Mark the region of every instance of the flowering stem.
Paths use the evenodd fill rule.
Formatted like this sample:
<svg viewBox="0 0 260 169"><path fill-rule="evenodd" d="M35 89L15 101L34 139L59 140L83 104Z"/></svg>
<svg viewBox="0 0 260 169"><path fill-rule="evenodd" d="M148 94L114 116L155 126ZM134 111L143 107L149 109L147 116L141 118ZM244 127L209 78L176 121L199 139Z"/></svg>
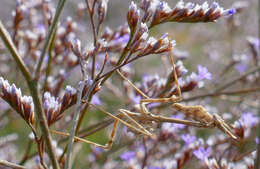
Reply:
<svg viewBox="0 0 260 169"><path fill-rule="evenodd" d="M33 143L32 140L29 140L28 144L27 145L26 151L20 163L18 164L22 165L28 160L29 154L33 144L31 143Z"/></svg>
<svg viewBox="0 0 260 169"><path fill-rule="evenodd" d="M33 79L32 78L29 71L21 58L19 54L17 49L13 43L9 34L2 23L1 19L0 22L0 35L6 47L7 47L11 54L13 58L17 64L22 73L25 78L25 79L29 80Z"/></svg>
<svg viewBox="0 0 260 169"><path fill-rule="evenodd" d="M116 65L116 68L115 68L107 73L98 78L98 80L104 77L104 78L101 82L101 86L103 85L108 78L112 75L114 71L118 69L124 65L125 65L125 64L121 65L120 65L123 61L128 51L128 48L133 38L134 34L135 33L131 32L129 40L120 57ZM126 63L125 61L126 65L128 62Z"/></svg>
<svg viewBox="0 0 260 169"><path fill-rule="evenodd" d="M257 66L255 67L250 70L246 72L240 76L233 79L232 79L226 83L219 87L215 89L213 93L216 93L221 91L227 88L237 82L241 80L242 79L243 79L250 74L254 73L260 70L260 66Z"/></svg>
<svg viewBox="0 0 260 169"><path fill-rule="evenodd" d="M82 91L83 91L85 83L83 82L81 83L80 84L79 89L77 97L76 109L75 113L73 117L72 126L70 133L70 136L68 146L67 156L66 156L67 158L65 164L65 169L69 169L71 168L71 164L70 159L71 161L71 156L73 149L73 145L75 133L77 124L79 117L81 106Z"/></svg>
<svg viewBox="0 0 260 169"><path fill-rule="evenodd" d="M56 31L55 29L54 37L51 41L51 42L48 52L48 62L47 67L45 73L46 73L43 87L43 90L46 91L47 85L47 81L51 71L52 56L52 52L51 52L53 48L55 43Z"/></svg>
<svg viewBox="0 0 260 169"><path fill-rule="evenodd" d="M257 147L257 156L254 162L255 166L254 164L254 169L259 169L260 167L260 144L258 141ZM259 27L258 32L258 38L260 38L260 15L258 15L258 29ZM259 142L260 140L260 122L258 125L258 140ZM260 109L258 109L258 117L260 117ZM258 10L260 10L260 4L258 1ZM257 64L260 65L260 62ZM260 71L258 72L259 74L260 72ZM259 52L259 47L258 50ZM260 102L259 100L258 102Z"/></svg>
<svg viewBox="0 0 260 169"><path fill-rule="evenodd" d="M87 9L89 13L92 27L93 35L94 42L94 46L96 47L97 41L97 35L96 28L94 20L94 9L96 1L97 0L94 0L93 5L92 3L92 8L90 8L90 5L88 0L85 0L87 7ZM92 57L92 70L91 75L92 79L94 79L95 71L96 58L96 54L94 53Z"/></svg>
<svg viewBox="0 0 260 169"><path fill-rule="evenodd" d="M37 86L38 85L37 81L34 81L31 76L25 65L11 39L9 34L4 27L1 21L0 22L0 34L6 46L10 52L12 56L16 62L23 75L24 76L29 88L30 92L32 96L36 112L36 114L40 122L40 127L41 129L46 142L51 162L52 162L53 166L54 169L59 169L59 166L54 152L52 148L51 141L51 137L45 115L43 111L41 102L40 97Z"/></svg>
<svg viewBox="0 0 260 169"><path fill-rule="evenodd" d="M4 160L0 160L0 166L4 166L9 168L10 166L10 168L21 169L27 169L25 167L14 163L9 162Z"/></svg>
<svg viewBox="0 0 260 169"><path fill-rule="evenodd" d="M36 79L39 77L40 72L43 61L44 58L47 51L48 51L52 41L54 37L54 35L56 31L55 31L58 24L58 21L61 14L61 12L63 8L66 1L67 0L60 0L57 6L56 11L53 22L51 25L48 35L44 44L43 50L42 50L40 58L36 67L35 73L34 75Z"/></svg>

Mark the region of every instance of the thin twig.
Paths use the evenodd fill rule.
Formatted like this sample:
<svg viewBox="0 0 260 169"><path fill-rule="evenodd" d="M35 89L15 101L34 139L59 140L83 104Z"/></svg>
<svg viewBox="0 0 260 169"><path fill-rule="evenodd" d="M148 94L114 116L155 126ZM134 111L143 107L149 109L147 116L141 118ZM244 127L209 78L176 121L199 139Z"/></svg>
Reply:
<svg viewBox="0 0 260 169"><path fill-rule="evenodd" d="M14 44L9 34L2 23L1 19L0 22L0 35L6 47L10 52L13 58L17 64L22 73L25 78L26 79L31 80L32 78L28 69L23 61L20 56L17 49Z"/></svg>
<svg viewBox="0 0 260 169"><path fill-rule="evenodd" d="M94 43L94 47L96 47L97 43L97 35L96 28L94 20L94 9L96 1L93 2L92 7L91 9L90 6L90 5L88 0L85 0L87 7L88 12L89 12L91 23L93 34ZM91 75L92 79L94 79L95 71L96 58L96 54L95 52L92 56L92 68Z"/></svg>
<svg viewBox="0 0 260 169"><path fill-rule="evenodd" d="M182 99L183 102L188 101L196 100L197 99L201 99L207 97L212 97L224 95L235 95L244 94L260 91L260 87L256 88L245 89L232 91L221 92L213 93L209 93L200 95Z"/></svg>
<svg viewBox="0 0 260 169"><path fill-rule="evenodd" d="M226 83L219 87L215 89L213 93L216 93L221 91L227 88L237 82L243 79L250 74L254 73L260 70L260 66L257 66L255 67L250 70L246 72L240 76L233 79L232 79Z"/></svg>
<svg viewBox="0 0 260 169"><path fill-rule="evenodd" d="M65 164L65 169L70 169L71 167L71 156L73 149L73 145L75 134L77 124L79 117L81 106L81 102L82 92L84 88L85 82L81 82L83 83L80 83L78 94L77 96L76 111L75 111L72 123L72 127L70 133L69 141L68 146L67 156L66 156L67 158Z"/></svg>
<svg viewBox="0 0 260 169"><path fill-rule="evenodd" d="M40 58L37 64L35 72L34 77L37 79L40 73L41 68L43 61L44 58L46 53L49 49L51 43L55 33L56 27L57 27L59 18L61 14L61 12L63 9L64 5L66 1L67 0L60 0L57 6L56 11L53 22L51 25L48 35L44 44L43 50L42 50Z"/></svg>
<svg viewBox="0 0 260 169"><path fill-rule="evenodd" d="M48 51L48 62L47 67L45 73L46 73L43 87L43 90L46 91L47 86L48 78L51 72L52 55L52 50L54 46L55 42L56 34L56 29L54 35L54 36L52 40L51 39L51 43Z"/></svg>
<svg viewBox="0 0 260 169"><path fill-rule="evenodd" d="M260 167L260 143L258 143L257 146L257 156L254 162L255 166L254 164L254 169L259 169ZM258 13L258 38L260 38L260 16ZM260 122L258 125L258 141L260 141ZM260 4L258 1L258 12L260 9ZM258 117L260 117L260 109L258 109ZM258 64L259 66L260 64L260 63ZM258 102L260 102L259 100ZM259 52L259 49L258 50ZM260 71L259 72L260 74Z"/></svg>
<svg viewBox="0 0 260 169"><path fill-rule="evenodd" d="M0 160L0 167L2 165L3 166L12 168L17 169L27 169L25 167L14 163L9 162L5 160Z"/></svg>
<svg viewBox="0 0 260 169"><path fill-rule="evenodd" d="M22 165L28 160L29 154L33 144L32 145L32 140L29 140L28 144L27 145L26 152L25 152L23 157L20 163L18 164Z"/></svg>

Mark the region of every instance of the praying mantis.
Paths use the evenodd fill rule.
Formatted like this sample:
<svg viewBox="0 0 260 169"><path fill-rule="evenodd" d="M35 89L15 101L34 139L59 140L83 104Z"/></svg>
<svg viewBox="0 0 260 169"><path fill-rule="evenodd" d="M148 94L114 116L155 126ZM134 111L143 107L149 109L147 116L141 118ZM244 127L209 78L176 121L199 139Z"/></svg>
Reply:
<svg viewBox="0 0 260 169"><path fill-rule="evenodd" d="M184 124L190 126L198 127L203 128L214 128L216 127L226 134L230 136L233 140L238 140L238 137L234 134L232 132L233 127L225 122L218 114L210 114L202 105L189 106L178 103L182 100L180 85L179 86L177 74L175 69L174 58L172 51L169 52L171 66L173 71L173 77L175 80L175 82L177 93L176 95L172 94L169 98L151 98L149 97L139 89L128 79L118 70L116 70L120 77L121 77L131 85L138 93L144 97L136 107L137 107L138 112L132 112L128 110L124 109L118 109L119 112L116 116L110 113L101 108L96 105L89 103L92 106L113 118L114 120L113 128L108 142L106 145L101 145L97 143L84 139L75 136L75 140L76 140L90 144L105 149L111 149L115 136L117 128L119 122L130 128L130 129L134 131L148 136L154 135L144 127L141 123L141 121L146 122L155 122L160 123L164 122ZM150 103L156 103L173 103L172 107L178 111L183 113L187 116L191 117L193 120L187 120L168 117L153 114L147 110L146 105ZM68 136L70 134L56 131L52 131L52 132L61 135ZM83 103L87 101L82 100Z"/></svg>

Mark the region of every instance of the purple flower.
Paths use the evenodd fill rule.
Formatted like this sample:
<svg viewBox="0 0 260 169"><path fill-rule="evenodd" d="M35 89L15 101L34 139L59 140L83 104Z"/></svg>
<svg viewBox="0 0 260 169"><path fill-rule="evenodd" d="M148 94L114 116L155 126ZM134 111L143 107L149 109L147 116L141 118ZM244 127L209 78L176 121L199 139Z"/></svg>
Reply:
<svg viewBox="0 0 260 169"><path fill-rule="evenodd" d="M198 159L203 160L203 161L209 157L211 152L211 148L209 146L207 149L203 147L199 147L198 149L193 151L193 153Z"/></svg>
<svg viewBox="0 0 260 169"><path fill-rule="evenodd" d="M130 97L133 103L135 104L139 104L141 100L141 96L139 95L135 95Z"/></svg>
<svg viewBox="0 0 260 169"><path fill-rule="evenodd" d="M148 169L165 169L165 167L161 167L153 166L148 166Z"/></svg>
<svg viewBox="0 0 260 169"><path fill-rule="evenodd" d="M197 76L198 80L199 81L205 79L211 80L212 79L212 75L208 70L207 68L200 65L199 64L197 68L198 72L198 78Z"/></svg>
<svg viewBox="0 0 260 169"><path fill-rule="evenodd" d="M101 154L103 151L103 149L99 147L95 147L93 150L94 153L97 154Z"/></svg>
<svg viewBox="0 0 260 169"><path fill-rule="evenodd" d="M185 143L187 145L188 145L195 142L196 141L196 137L192 135L188 134L182 134L181 137Z"/></svg>
<svg viewBox="0 0 260 169"><path fill-rule="evenodd" d="M40 163L40 157L38 155L35 157L35 161L38 166Z"/></svg>
<svg viewBox="0 0 260 169"><path fill-rule="evenodd" d="M129 34L126 34L124 35L120 37L121 36L117 37L116 38L116 39L111 41L111 45L121 45L119 44L124 45L125 44L129 41L130 37Z"/></svg>
<svg viewBox="0 0 260 169"><path fill-rule="evenodd" d="M241 74L245 72L248 68L248 66L244 64L240 63L241 64L237 64L235 67L236 70Z"/></svg>
<svg viewBox="0 0 260 169"><path fill-rule="evenodd" d="M185 125L184 124L170 123L163 123L162 126L162 130L169 133L175 133L176 131L176 130L185 128ZM183 119L185 117L181 114L179 114L171 116L171 118Z"/></svg>
<svg viewBox="0 0 260 169"><path fill-rule="evenodd" d="M228 9L228 14L231 15L235 14L236 13L236 9L232 8L233 9Z"/></svg>
<svg viewBox="0 0 260 169"><path fill-rule="evenodd" d="M91 104L100 105L102 104L102 102L98 96L96 95L95 95L92 97Z"/></svg>
<svg viewBox="0 0 260 169"><path fill-rule="evenodd" d="M257 144L259 144L259 138L255 138L256 145Z"/></svg>
<svg viewBox="0 0 260 169"><path fill-rule="evenodd" d="M172 123L173 127L180 129L186 128L184 127L187 125L175 123ZM184 115L182 114L179 114L171 116L172 118L183 119L184 119Z"/></svg>
<svg viewBox="0 0 260 169"><path fill-rule="evenodd" d="M225 16L230 16L235 14L236 13L236 9L232 8L231 9L227 9L223 11L222 15Z"/></svg>
<svg viewBox="0 0 260 169"><path fill-rule="evenodd" d="M127 151L129 152L124 152L124 153L120 155L120 158L125 161L128 161L136 156L134 151Z"/></svg>
<svg viewBox="0 0 260 169"><path fill-rule="evenodd" d="M241 119L241 120L244 125L249 127L256 126L258 122L258 117L251 112L245 112L247 113L243 113Z"/></svg>

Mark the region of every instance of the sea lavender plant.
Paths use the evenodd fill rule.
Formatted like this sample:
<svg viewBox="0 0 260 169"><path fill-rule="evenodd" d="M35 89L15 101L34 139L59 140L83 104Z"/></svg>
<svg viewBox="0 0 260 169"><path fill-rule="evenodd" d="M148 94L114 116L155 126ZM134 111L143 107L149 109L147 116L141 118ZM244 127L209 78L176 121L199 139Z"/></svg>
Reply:
<svg viewBox="0 0 260 169"><path fill-rule="evenodd" d="M0 152L5 152L9 149L8 153L0 153L0 167L23 168L66 168L126 168L141 169L199 168L252 168L259 169L260 153L256 130L259 123L259 53L259 38L254 34L246 32L239 47L235 46L236 37L243 22L241 18L251 4L253 7L255 2L236 2L227 10L216 2L195 3L180 1L175 3L157 0L144 0L128 2L128 12L120 8L114 9L115 2L104 0L87 0L78 4L77 10L68 10L60 20L62 10L70 5L66 0L59 0L57 4L52 1L17 0L12 6L13 12L9 14L1 14L0 33L3 42L0 46L0 99L0 137ZM211 28L204 25L209 25L217 29L227 29L227 36L221 34L217 39L217 32L210 33ZM206 42L205 53L194 52L197 44ZM120 13L120 25L116 24L113 9ZM199 24L199 31L193 30L185 31L185 27L192 27ZM160 30L166 23L171 27L168 31ZM111 134L107 135L106 129L113 123ZM208 56L212 60L208 62L200 56ZM85 150L85 143L90 144L90 151ZM225 49L225 43L229 43L230 49ZM182 25L180 32L175 25ZM218 59L220 54L229 56ZM119 2L127 8L126 2ZM100 115L101 111L109 116ZM15 130L19 134L11 135ZM191 44L191 49L184 43ZM85 137L93 135L90 140ZM220 130L212 130L215 126ZM19 144L13 141L19 139ZM15 67L19 71L12 71ZM72 16L67 15L72 11Z"/></svg>

